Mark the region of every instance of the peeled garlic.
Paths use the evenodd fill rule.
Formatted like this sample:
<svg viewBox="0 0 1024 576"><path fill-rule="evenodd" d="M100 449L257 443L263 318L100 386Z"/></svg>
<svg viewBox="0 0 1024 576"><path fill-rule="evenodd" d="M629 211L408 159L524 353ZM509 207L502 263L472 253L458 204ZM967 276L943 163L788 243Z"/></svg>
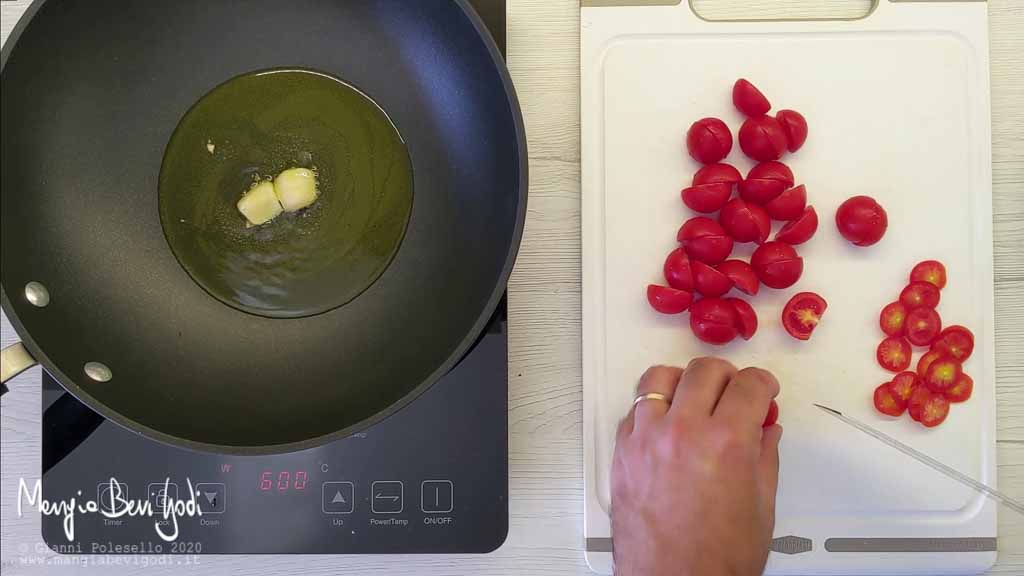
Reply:
<svg viewBox="0 0 1024 576"><path fill-rule="evenodd" d="M277 198L274 184L268 181L263 181L251 188L237 203L238 209L251 225L260 225L270 221L282 213L283 209Z"/></svg>
<svg viewBox="0 0 1024 576"><path fill-rule="evenodd" d="M315 202L319 194L316 184L316 175L312 170L301 168L293 168L284 171L278 175L274 182L274 187L278 200L285 211L294 212L309 206Z"/></svg>

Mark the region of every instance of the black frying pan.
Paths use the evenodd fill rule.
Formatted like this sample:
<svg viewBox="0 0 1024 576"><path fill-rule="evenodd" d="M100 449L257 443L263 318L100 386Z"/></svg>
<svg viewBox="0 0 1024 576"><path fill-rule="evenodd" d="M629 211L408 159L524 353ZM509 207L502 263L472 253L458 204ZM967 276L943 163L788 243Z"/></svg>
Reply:
<svg viewBox="0 0 1024 576"><path fill-rule="evenodd" d="M502 296L521 236L526 204L527 170L523 123L508 73L480 20L463 0L177 0L169 3L122 0L53 0L36 2L4 47L2 70L2 187L0 191L0 241L2 304L28 352L72 394L106 418L161 441L192 448L233 453L271 453L308 447L352 434L399 410L452 368L477 338ZM388 113L407 144L414 175L414 201L404 239L387 269L365 292L339 308L304 318L274 319L240 311L210 296L184 270L169 249L158 214L157 187L164 150L182 115L203 95L229 78L257 70L282 67L317 69L358 86ZM114 377L98 383L85 373L88 362L104 363ZM39 308L37 295L25 289L33 281L48 289L49 304Z"/></svg>

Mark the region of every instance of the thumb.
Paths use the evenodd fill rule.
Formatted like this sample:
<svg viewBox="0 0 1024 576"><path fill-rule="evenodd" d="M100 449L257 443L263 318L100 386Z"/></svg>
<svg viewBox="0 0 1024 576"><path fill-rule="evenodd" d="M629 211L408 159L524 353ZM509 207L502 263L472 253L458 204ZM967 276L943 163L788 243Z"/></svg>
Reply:
<svg viewBox="0 0 1024 576"><path fill-rule="evenodd" d="M781 425L775 424L763 430L761 445L761 453L758 465L758 471L761 493L761 500L767 508L768 515L774 525L775 510L779 471L779 446L783 431Z"/></svg>

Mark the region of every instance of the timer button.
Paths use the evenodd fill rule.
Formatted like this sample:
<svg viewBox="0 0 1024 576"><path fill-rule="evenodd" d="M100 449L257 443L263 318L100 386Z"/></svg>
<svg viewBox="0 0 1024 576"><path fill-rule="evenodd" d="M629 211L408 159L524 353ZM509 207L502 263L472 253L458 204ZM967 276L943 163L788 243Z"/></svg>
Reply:
<svg viewBox="0 0 1024 576"><path fill-rule="evenodd" d="M324 514L350 514L354 512L355 499L354 498L354 484L351 482L324 482L322 486L322 510Z"/></svg>

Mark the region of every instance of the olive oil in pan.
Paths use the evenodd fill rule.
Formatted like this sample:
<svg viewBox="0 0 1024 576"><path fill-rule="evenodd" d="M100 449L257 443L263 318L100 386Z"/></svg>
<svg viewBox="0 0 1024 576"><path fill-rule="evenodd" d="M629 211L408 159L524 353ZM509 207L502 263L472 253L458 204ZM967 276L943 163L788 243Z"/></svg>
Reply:
<svg viewBox="0 0 1024 576"><path fill-rule="evenodd" d="M253 73L234 78L212 90L191 108L180 122L165 152L159 185L160 217L167 240L183 268L212 296L237 309L268 317L293 318L318 314L348 303L373 284L390 264L404 236L412 208L413 190L412 167L404 141L384 111L362 92L336 78L315 71L290 69ZM297 212L285 213L260 226L250 226L235 206L242 194L262 179L269 180L286 169L299 167L314 170L320 197L309 207Z"/></svg>

